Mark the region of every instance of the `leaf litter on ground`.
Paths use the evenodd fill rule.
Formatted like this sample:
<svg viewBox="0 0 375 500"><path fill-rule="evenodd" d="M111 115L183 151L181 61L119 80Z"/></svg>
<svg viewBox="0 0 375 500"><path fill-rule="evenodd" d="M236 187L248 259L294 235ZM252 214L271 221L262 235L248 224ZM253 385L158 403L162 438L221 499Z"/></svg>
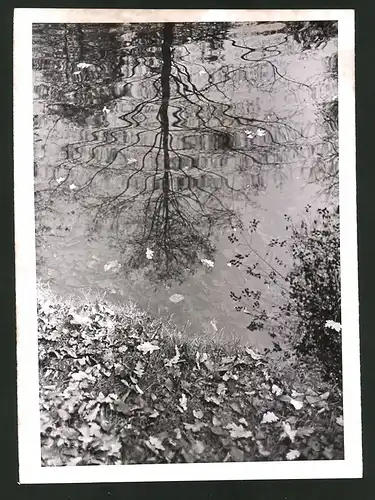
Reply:
<svg viewBox="0 0 375 500"><path fill-rule="evenodd" d="M154 338L160 324L132 306L121 309L102 303L77 304L67 303L39 290L38 303L38 323L42 465L65 465L202 462L315 459L343 459L342 403L336 389L323 384L313 387L295 387L287 376L283 382L280 370L275 372L265 356L248 347L230 346L202 341L197 342L171 334Z"/></svg>

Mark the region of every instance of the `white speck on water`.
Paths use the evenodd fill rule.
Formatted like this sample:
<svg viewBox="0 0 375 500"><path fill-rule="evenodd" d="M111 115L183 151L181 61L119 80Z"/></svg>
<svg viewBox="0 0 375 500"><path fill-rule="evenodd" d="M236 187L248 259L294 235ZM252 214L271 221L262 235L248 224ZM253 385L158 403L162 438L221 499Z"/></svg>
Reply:
<svg viewBox="0 0 375 500"><path fill-rule="evenodd" d="M169 297L169 300L174 303L177 303L183 300L184 300L184 296L180 294L173 294L173 295Z"/></svg>

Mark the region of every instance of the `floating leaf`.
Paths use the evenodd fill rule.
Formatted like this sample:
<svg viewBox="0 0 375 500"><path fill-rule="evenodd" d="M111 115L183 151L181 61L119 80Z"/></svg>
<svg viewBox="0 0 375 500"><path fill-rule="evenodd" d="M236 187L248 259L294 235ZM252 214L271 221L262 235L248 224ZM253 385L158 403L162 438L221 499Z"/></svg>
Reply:
<svg viewBox="0 0 375 500"><path fill-rule="evenodd" d="M256 132L256 135L260 137L265 136L266 131L264 129L258 128Z"/></svg>
<svg viewBox="0 0 375 500"><path fill-rule="evenodd" d="M211 323L210 321L212 328L213 326L214 331L217 332L218 330L217 325L215 320L211 320Z"/></svg>
<svg viewBox="0 0 375 500"><path fill-rule="evenodd" d="M60 177L56 179L56 181L59 185L60 184L65 181L66 178L64 177Z"/></svg>
<svg viewBox="0 0 375 500"><path fill-rule="evenodd" d="M286 455L286 459L289 460L295 460L295 459L299 458L300 454L301 453L297 450L290 450Z"/></svg>
<svg viewBox="0 0 375 500"><path fill-rule="evenodd" d="M184 300L184 296L180 294L173 294L173 295L169 297L169 300L174 303L177 303L183 300Z"/></svg>
<svg viewBox="0 0 375 500"><path fill-rule="evenodd" d="M73 190L77 189L77 187L73 182L72 184L70 184L69 188L71 189L69 190Z"/></svg>
<svg viewBox="0 0 375 500"><path fill-rule="evenodd" d="M249 130L245 130L245 133L249 139L253 139L256 135L255 133Z"/></svg>
<svg viewBox="0 0 375 500"><path fill-rule="evenodd" d="M153 352L160 349L160 347L149 342L145 342L142 344L137 346L137 350L138 350L144 353L144 354Z"/></svg>
<svg viewBox="0 0 375 500"><path fill-rule="evenodd" d="M137 160L135 158L131 158L129 159L128 159L127 163L130 164L135 163Z"/></svg>
<svg viewBox="0 0 375 500"><path fill-rule="evenodd" d="M104 269L106 272L112 269L117 269L122 266L118 263L118 262L116 259L115 261L111 261L104 265Z"/></svg>
<svg viewBox="0 0 375 500"><path fill-rule="evenodd" d="M280 419L272 412L266 412L263 416L261 423L270 423L278 421Z"/></svg>

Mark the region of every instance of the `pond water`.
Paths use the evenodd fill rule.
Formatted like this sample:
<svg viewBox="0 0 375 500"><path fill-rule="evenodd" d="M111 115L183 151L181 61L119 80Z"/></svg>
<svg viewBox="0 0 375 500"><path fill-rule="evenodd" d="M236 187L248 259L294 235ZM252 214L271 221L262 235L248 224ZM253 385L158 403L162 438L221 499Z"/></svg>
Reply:
<svg viewBox="0 0 375 500"><path fill-rule="evenodd" d="M310 41L284 23L170 23L164 24L69 24L33 25L34 149L37 274L60 294L102 295L114 302L131 299L151 313L172 318L186 334L233 336L262 348L270 344L267 332L247 329L250 316L236 310L234 295L245 287L261 291L266 309L279 301L278 288L250 276L234 264L235 255L246 251L248 264L274 265L275 258L283 259L285 274L291 264L287 254L281 255L268 246L272 238L286 238L284 213L298 221L308 203L315 209L338 199L324 182L336 172L335 141L329 139L336 133L324 110L337 99L337 37L331 36L322 41L314 30ZM251 233L248 226L257 219L257 232Z"/></svg>

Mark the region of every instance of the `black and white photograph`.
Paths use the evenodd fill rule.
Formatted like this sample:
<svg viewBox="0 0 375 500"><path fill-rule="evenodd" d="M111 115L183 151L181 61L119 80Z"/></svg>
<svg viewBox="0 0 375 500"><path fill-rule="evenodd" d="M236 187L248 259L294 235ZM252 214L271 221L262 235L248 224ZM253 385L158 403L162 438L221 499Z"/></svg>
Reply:
<svg viewBox="0 0 375 500"><path fill-rule="evenodd" d="M19 450L21 482L171 481L175 480L358 477L362 475L359 361L354 98L354 16L352 11L102 11L54 9L15 10L15 219L16 241Z"/></svg>

